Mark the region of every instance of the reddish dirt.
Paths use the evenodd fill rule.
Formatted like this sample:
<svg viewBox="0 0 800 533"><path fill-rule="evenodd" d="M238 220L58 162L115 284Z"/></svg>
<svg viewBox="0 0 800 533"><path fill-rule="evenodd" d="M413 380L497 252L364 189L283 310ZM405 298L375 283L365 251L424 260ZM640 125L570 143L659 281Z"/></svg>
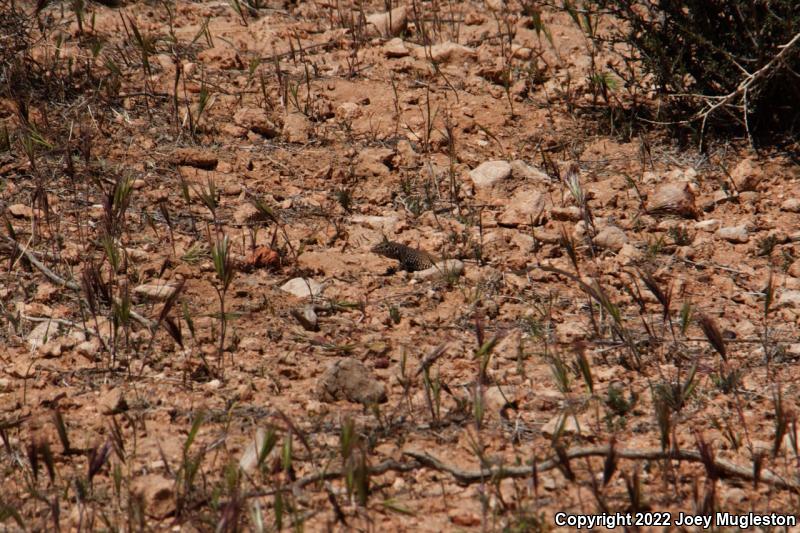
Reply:
<svg viewBox="0 0 800 533"><path fill-rule="evenodd" d="M326 1L268 5L242 17L226 2L178 2L169 14L162 3L87 4L81 33L67 4L47 5L38 16L48 30L31 51L45 65L61 39L59 62L74 58L76 90L61 99L29 101L27 122L13 97L0 100L0 126L10 133L11 147L0 153L3 270L1 286L0 453L0 517L8 528L50 529L248 530L300 524L306 530L555 530L554 513L661 511L793 512L797 492L765 481L771 472L797 486L798 328L800 321L800 171L785 153L753 154L745 143L711 142L706 154L671 139L667 128L652 126L630 135L626 123L610 125L608 106L591 94L586 40L567 14L545 10L542 16L553 42L529 28L518 7L461 3L393 12L394 37L359 22L359 10ZM762 482L735 479L695 460L619 459L608 484L603 484L604 457L577 458L529 476L468 483L406 452L427 453L453 468L476 471L483 465L525 466L577 448L606 446L613 441L623 450L702 450L751 471L760 460ZM384 237L465 263L464 273L436 272L428 278L390 269L396 262L369 252ZM226 338L220 359L220 282L209 250L228 238L234 278L225 294ZM130 203L110 226L103 195L118 179L131 178ZM261 467L239 468L251 443L275 429L278 444ZM341 475L299 485L303 477L343 471L356 481L349 487ZM372 473L364 500L357 489L365 467L391 466ZM126 293L143 321L119 319ZM294 296L280 288L294 278L306 278ZM473 170L490 161L494 174L484 181ZM43 138L28 157L23 145L37 133ZM386 10L376 2L362 6L366 16ZM145 67L134 25L149 49ZM349 427L353 434L350 454L341 451ZM507 26L517 29L512 43L500 35ZM97 79L78 87L87 67ZM669 296L666 320L657 291ZM357 399L383 399L387 402L364 407ZM115 270L103 243L120 257ZM765 290L775 290L765 319ZM420 365L433 352L426 381ZM58 432L60 415L71 450ZM603 308L588 292L612 302ZM91 41L104 43L93 58ZM194 460L199 473L186 480Z"/></svg>

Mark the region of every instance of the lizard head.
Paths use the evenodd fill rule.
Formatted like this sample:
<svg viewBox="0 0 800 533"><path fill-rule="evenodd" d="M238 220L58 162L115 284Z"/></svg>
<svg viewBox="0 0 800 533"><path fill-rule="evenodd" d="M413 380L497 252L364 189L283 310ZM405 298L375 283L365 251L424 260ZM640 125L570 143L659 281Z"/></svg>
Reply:
<svg viewBox="0 0 800 533"><path fill-rule="evenodd" d="M382 241L371 248L371 252L378 254L383 254L387 252L391 249L392 243L387 239L384 234Z"/></svg>

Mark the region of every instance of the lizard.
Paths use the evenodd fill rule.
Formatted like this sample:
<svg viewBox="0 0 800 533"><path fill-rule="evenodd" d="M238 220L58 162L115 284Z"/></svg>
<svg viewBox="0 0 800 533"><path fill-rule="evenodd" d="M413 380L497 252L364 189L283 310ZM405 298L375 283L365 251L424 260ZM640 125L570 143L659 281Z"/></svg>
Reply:
<svg viewBox="0 0 800 533"><path fill-rule="evenodd" d="M435 256L423 250L414 248L384 238L382 242L372 247L371 251L379 255L392 259L398 260L402 269L409 272L413 272L427 269L433 267L438 260Z"/></svg>

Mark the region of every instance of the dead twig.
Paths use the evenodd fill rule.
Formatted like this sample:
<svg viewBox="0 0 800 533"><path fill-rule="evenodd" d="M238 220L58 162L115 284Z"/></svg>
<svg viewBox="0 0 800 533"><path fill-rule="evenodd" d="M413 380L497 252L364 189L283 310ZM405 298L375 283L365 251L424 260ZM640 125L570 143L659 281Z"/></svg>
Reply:
<svg viewBox="0 0 800 533"><path fill-rule="evenodd" d="M82 288L75 282L62 278L37 259L29 250L22 248L18 242L5 236L4 239L26 257L29 262L54 283L80 293ZM130 316L142 325L152 330L155 323L130 309Z"/></svg>
<svg viewBox="0 0 800 533"><path fill-rule="evenodd" d="M428 453L411 451L407 451L403 454L414 459L424 466L448 473L454 477L457 482L463 485L482 482L488 479L517 478L526 478L531 476L533 472L542 472L559 467L562 463L560 459L550 459L540 462L533 466L513 467L495 466L478 470L463 470L443 462ZM672 449L668 450L654 449L622 449L614 448L613 453L618 459L641 460L672 460L702 463L709 460L696 451ZM725 460L713 458L713 465L716 472L721 478L738 479L753 482L756 478L753 467L745 467ZM769 471L762 470L758 475L758 481L783 489L800 491L800 481L784 478ZM574 448L565 452L565 458L570 459L589 457L608 457L611 452L611 446Z"/></svg>

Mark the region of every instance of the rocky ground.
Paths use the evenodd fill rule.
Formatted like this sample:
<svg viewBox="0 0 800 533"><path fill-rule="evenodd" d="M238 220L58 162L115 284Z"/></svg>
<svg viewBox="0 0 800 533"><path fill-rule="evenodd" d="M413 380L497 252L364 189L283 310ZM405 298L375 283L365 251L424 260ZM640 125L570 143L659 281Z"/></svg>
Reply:
<svg viewBox="0 0 800 533"><path fill-rule="evenodd" d="M9 44L28 28L27 68L8 74L0 108L0 206L2 217L0 420L0 520L10 530L96 529L199 530L555 530L554 513L658 511L793 512L797 506L797 414L800 305L800 172L792 154L776 149L756 153L742 141L678 139L669 128L624 119L625 88L605 98L588 79L594 64L615 65L613 54L596 56L570 15L551 8L531 13L512 2L462 3L345 4L322 1L250 6L234 2L44 4L19 3L3 4L2 33ZM384 238L426 251L444 261L428 271L404 272L394 260L371 252Z"/></svg>

